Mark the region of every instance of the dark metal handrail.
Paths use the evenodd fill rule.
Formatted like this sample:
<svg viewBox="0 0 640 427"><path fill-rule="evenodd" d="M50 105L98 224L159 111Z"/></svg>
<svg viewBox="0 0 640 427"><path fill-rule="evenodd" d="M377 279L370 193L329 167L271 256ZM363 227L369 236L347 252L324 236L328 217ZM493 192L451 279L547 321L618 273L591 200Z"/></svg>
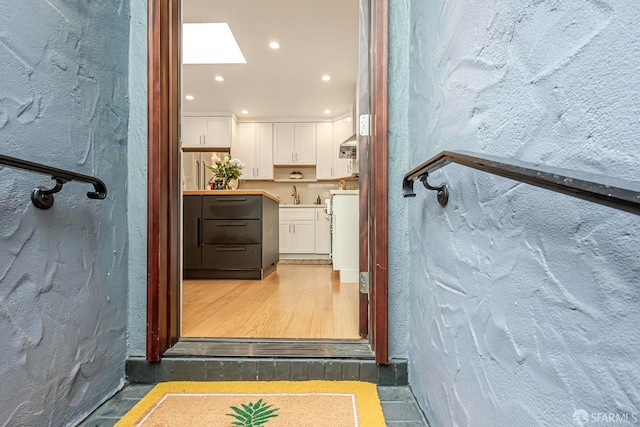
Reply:
<svg viewBox="0 0 640 427"><path fill-rule="evenodd" d="M98 178L52 167L45 165L11 157L0 154L0 165L26 170L52 176L50 177L57 182L53 188L38 187L32 191L31 200L36 207L42 209L47 209L53 206L54 200L53 194L59 192L64 184L70 181L78 181L92 184L95 190L86 193L90 199L105 199L107 195L107 188L104 182Z"/></svg>
<svg viewBox="0 0 640 427"><path fill-rule="evenodd" d="M427 189L438 191L438 202L444 207L448 202L449 189L445 181L435 188L427 182L428 174L450 163L455 163L518 181L625 211L640 215L640 182L616 178L572 170L477 153L462 151L444 151L428 160L405 175L403 181L403 197L414 197L413 185L414 179L419 179Z"/></svg>

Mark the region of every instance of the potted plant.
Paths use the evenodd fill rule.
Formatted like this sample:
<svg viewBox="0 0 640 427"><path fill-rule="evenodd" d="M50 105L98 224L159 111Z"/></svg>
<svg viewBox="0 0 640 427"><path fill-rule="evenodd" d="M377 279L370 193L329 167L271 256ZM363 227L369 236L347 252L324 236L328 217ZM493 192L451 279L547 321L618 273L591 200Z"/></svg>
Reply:
<svg viewBox="0 0 640 427"><path fill-rule="evenodd" d="M302 173L299 171L293 171L292 173L291 171L290 178L293 179L302 179L303 177Z"/></svg>
<svg viewBox="0 0 640 427"><path fill-rule="evenodd" d="M242 174L242 170L245 166L239 159L235 159L228 155L221 159L217 156L211 157L215 164L210 166L209 165L205 166L214 173L216 181L221 180L220 189L226 190L231 189L230 181L233 180L239 179Z"/></svg>

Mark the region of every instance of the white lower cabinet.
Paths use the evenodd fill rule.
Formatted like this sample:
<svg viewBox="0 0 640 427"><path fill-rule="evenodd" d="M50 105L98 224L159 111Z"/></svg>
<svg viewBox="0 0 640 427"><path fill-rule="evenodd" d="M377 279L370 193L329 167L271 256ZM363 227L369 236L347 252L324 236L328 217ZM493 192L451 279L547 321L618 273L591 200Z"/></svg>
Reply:
<svg viewBox="0 0 640 427"><path fill-rule="evenodd" d="M281 207L280 212L279 227L280 253L303 254L311 254L315 253L315 208L302 208L290 207L292 208Z"/></svg>

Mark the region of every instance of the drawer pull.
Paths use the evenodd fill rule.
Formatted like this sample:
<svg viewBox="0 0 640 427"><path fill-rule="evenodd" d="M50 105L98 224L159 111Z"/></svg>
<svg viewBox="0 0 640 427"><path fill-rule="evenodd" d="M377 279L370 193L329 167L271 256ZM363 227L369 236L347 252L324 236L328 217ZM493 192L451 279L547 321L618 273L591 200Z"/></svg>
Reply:
<svg viewBox="0 0 640 427"><path fill-rule="evenodd" d="M232 198L221 198L215 201L220 203L225 202L230 202L245 201L247 200L246 197L236 197Z"/></svg>
<svg viewBox="0 0 640 427"><path fill-rule="evenodd" d="M201 219L199 218L197 218L197 224L196 229L197 229L196 233L197 247L200 247L201 245Z"/></svg>
<svg viewBox="0 0 640 427"><path fill-rule="evenodd" d="M216 223L217 228L218 227L220 227L225 226L223 227L232 226L243 226L243 227L247 225L246 222L242 222L234 221L235 222L221 223Z"/></svg>
<svg viewBox="0 0 640 427"><path fill-rule="evenodd" d="M224 248L222 247L218 247L214 249L217 251L246 251L246 248L242 247L230 247Z"/></svg>

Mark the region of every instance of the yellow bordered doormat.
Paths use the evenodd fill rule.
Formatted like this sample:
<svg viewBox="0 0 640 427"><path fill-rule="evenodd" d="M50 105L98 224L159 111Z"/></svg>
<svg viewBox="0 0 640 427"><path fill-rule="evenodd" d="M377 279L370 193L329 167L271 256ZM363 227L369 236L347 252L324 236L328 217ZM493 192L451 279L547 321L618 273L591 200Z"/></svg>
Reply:
<svg viewBox="0 0 640 427"><path fill-rule="evenodd" d="M166 382L157 385L117 423L115 427L143 426L232 427L238 426L251 427L257 426L272 427L386 427L376 385L371 383L354 381L285 381L253 382L235 381L231 382Z"/></svg>

